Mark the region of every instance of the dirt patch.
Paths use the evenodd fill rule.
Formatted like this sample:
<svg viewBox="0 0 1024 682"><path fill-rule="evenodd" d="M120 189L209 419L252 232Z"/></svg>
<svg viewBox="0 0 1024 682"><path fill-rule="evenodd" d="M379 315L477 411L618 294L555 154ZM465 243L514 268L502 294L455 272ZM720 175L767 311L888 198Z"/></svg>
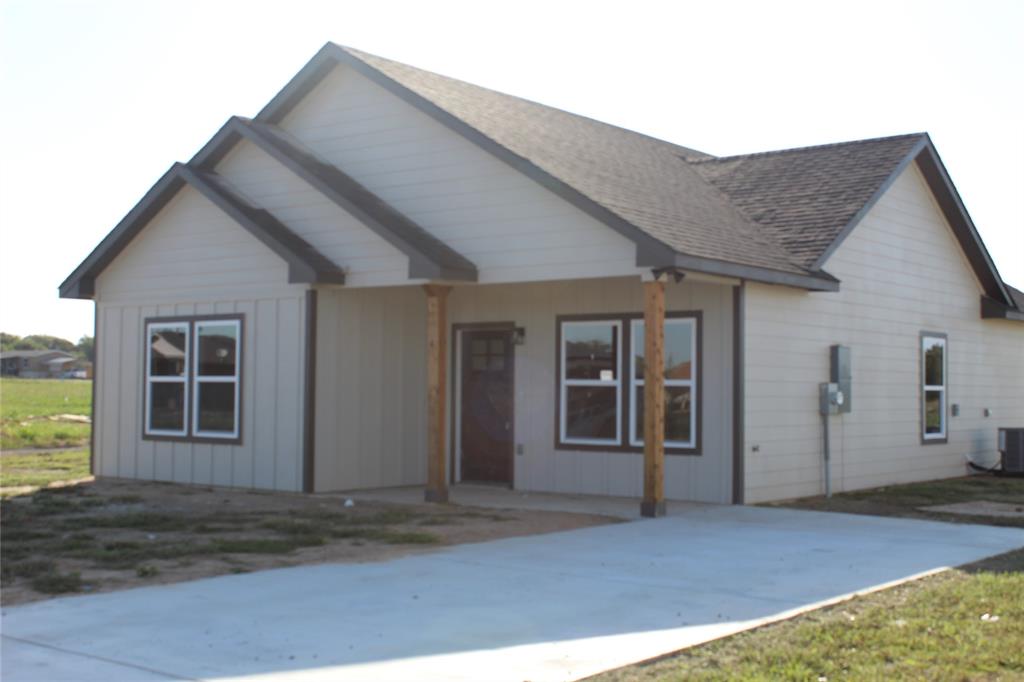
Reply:
<svg viewBox="0 0 1024 682"><path fill-rule="evenodd" d="M253 492L158 483L100 480L42 489L29 494L12 496L1 502L3 605L21 604L67 593L95 593L147 585L164 584L212 576L315 563L380 561L408 554L434 551L439 547L516 536L546 533L617 522L609 517L574 513L487 509L449 505L409 505L363 501L347 507L345 496Z"/></svg>
<svg viewBox="0 0 1024 682"><path fill-rule="evenodd" d="M919 507L924 512L950 513L971 516L994 517L1005 517L1024 520L1024 501L1019 504L995 502L982 500L978 501Z"/></svg>

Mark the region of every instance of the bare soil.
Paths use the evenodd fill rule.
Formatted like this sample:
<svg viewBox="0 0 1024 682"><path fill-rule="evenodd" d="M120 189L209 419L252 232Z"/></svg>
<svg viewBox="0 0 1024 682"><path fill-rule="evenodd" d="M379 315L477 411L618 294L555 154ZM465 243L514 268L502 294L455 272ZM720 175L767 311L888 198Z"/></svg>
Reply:
<svg viewBox="0 0 1024 682"><path fill-rule="evenodd" d="M331 494L309 495L249 491L106 479L49 487L2 501L0 549L3 577L0 599L5 606L26 603L72 592L94 593L222 575L306 564L384 561L398 556L435 551L449 545L552 532L617 522L614 518L586 514L524 510L497 510L451 505L412 505L363 501L346 508L344 496Z"/></svg>

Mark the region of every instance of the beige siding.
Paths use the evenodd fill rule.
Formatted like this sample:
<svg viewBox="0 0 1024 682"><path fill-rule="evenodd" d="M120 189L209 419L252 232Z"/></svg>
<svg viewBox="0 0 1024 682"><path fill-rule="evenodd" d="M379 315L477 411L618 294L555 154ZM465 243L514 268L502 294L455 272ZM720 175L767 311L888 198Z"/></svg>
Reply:
<svg viewBox="0 0 1024 682"><path fill-rule="evenodd" d="M321 292L318 322L317 445L316 466L318 490L424 483L425 475L425 298L418 286L384 290ZM642 311L642 292L639 277L587 281L455 288L450 296L449 323L511 321L526 330L525 344L516 348L515 440L524 450L514 461L516 489L637 496L642 493L642 459L640 454L554 450L556 329L556 315ZM688 282L668 287L668 310L703 310L702 456L667 456L665 493L671 498L719 502L731 501L731 287Z"/></svg>
<svg viewBox="0 0 1024 682"><path fill-rule="evenodd" d="M286 284L287 270L280 259L193 190L186 189L160 213L98 279L98 343L96 424L97 472L100 476L288 490L301 489L303 352L304 348L304 288ZM143 440L144 322L151 317L206 315L226 313L244 315L242 386L242 441L241 445L198 444Z"/></svg>
<svg viewBox="0 0 1024 682"><path fill-rule="evenodd" d="M324 157L476 264L482 283L528 281L635 274L635 245L407 103L347 67L338 67L285 118L281 125Z"/></svg>
<svg viewBox="0 0 1024 682"><path fill-rule="evenodd" d="M844 490L964 474L967 453L991 464L995 459L996 427L1024 424L1024 324L979 319L979 286L916 167L904 172L827 262L824 268L841 280L841 292L812 294L778 287L748 284L746 306L746 494L749 502L823 493L822 428L817 408L817 384L828 379L828 347L835 343L851 346L853 361L852 412L831 418L834 490ZM924 331L948 333L948 402L960 404L960 417L948 417L948 444L920 444L920 332ZM985 407L993 410L990 419L983 416Z"/></svg>
<svg viewBox="0 0 1024 682"><path fill-rule="evenodd" d="M267 154L244 139L217 167L217 171L244 195L273 214L293 231L346 271L346 287L356 287L408 283L408 258L394 247Z"/></svg>

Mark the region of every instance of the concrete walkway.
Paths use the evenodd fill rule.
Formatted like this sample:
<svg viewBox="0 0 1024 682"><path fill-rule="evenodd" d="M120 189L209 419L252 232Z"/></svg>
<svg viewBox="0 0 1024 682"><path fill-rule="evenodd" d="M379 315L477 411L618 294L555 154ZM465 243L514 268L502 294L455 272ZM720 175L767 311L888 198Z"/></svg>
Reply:
<svg viewBox="0 0 1024 682"><path fill-rule="evenodd" d="M1024 546L1024 530L749 507L699 507L665 518L463 546L382 563L299 567L106 594L52 600L3 610L2 678L7 682L27 680L126 680L258 678L262 680L564 680L578 678L730 634L863 591Z"/></svg>

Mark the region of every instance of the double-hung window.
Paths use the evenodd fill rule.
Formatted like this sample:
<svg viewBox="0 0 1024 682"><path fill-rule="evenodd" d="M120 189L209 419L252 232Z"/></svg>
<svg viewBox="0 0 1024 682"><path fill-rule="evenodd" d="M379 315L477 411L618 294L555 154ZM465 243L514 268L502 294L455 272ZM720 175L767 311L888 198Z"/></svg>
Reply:
<svg viewBox="0 0 1024 682"><path fill-rule="evenodd" d="M146 434L160 436L187 436L188 394L188 363L190 339L190 324L186 321L151 323L147 325L146 396Z"/></svg>
<svg viewBox="0 0 1024 682"><path fill-rule="evenodd" d="M665 448L695 448L697 414L695 402L696 392L696 320L692 318L673 318L665 320L664 337ZM631 320L632 331L630 361L631 400L630 407L630 443L635 446L643 446L644 402L644 361L645 343L644 320Z"/></svg>
<svg viewBox="0 0 1024 682"><path fill-rule="evenodd" d="M560 440L564 443L587 445L617 445L621 438L621 411L622 387L621 366L622 362L621 341L622 322L618 320L596 320L592 321L566 321L561 323L560 363L561 367L560 388Z"/></svg>
<svg viewBox="0 0 1024 682"><path fill-rule="evenodd" d="M644 321L639 314L598 315L589 319L575 316L558 319L558 359L557 446L566 449L637 451L643 449L644 373ZM698 389L700 313L667 313L664 334L665 446L667 452L692 454L699 450L698 425Z"/></svg>
<svg viewBox="0 0 1024 682"><path fill-rule="evenodd" d="M240 411L242 320L237 316L146 321L146 358L144 436L184 440L227 441L236 442L240 440Z"/></svg>
<svg viewBox="0 0 1024 682"><path fill-rule="evenodd" d="M922 408L922 437L924 441L946 440L947 434L947 401L946 390L947 364L946 349L947 341L944 335L921 334Z"/></svg>

